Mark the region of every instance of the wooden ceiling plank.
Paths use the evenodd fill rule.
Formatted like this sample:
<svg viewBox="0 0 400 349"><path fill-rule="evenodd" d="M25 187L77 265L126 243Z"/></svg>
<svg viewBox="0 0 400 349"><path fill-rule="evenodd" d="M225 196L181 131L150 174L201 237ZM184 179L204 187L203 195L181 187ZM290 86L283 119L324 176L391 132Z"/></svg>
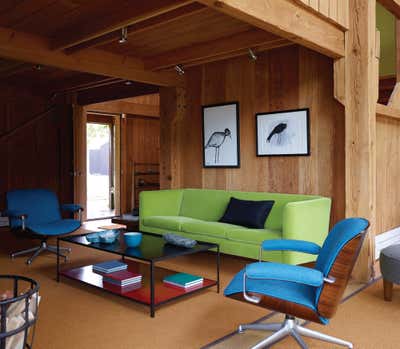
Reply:
<svg viewBox="0 0 400 349"><path fill-rule="evenodd" d="M172 67L178 64L183 64L183 65L198 61L203 61L206 59L211 59L216 56L225 55L245 49L252 48L281 39L275 35L271 34L259 29L252 29L241 33L208 42L190 46L167 52L157 56L145 59L145 68L151 70L158 70Z"/></svg>
<svg viewBox="0 0 400 349"><path fill-rule="evenodd" d="M103 18L95 19L88 21L86 20L81 23L77 23L73 24L61 33L59 33L53 41L51 47L55 50L60 50L75 46L81 43L117 30L170 11L186 5L192 3L194 0L152 0L154 1L133 2L134 5L129 8L115 4L115 8L111 11L107 17L107 23L105 23Z"/></svg>
<svg viewBox="0 0 400 349"><path fill-rule="evenodd" d="M32 64L21 62L14 62L16 63L12 66L9 66L8 69L1 69L0 72L0 79L4 79L10 77L24 72L28 70L33 70L33 68Z"/></svg>
<svg viewBox="0 0 400 349"><path fill-rule="evenodd" d="M300 5L290 0L254 0L250 1L236 0L198 0L203 4L262 29L283 37L333 58L339 58L343 57L345 52L344 37L344 30L336 26Z"/></svg>
<svg viewBox="0 0 400 349"><path fill-rule="evenodd" d="M398 18L400 18L400 0L378 0L379 3L383 6L390 12L396 16Z"/></svg>
<svg viewBox="0 0 400 349"><path fill-rule="evenodd" d="M128 37L141 33L180 19L199 13L207 11L208 7L197 3L193 3L173 10L131 25L128 28ZM121 34L120 31L114 31L102 36L94 38L88 41L85 41L77 45L65 49L66 54L72 54L84 49L96 47L110 43L118 40Z"/></svg>
<svg viewBox="0 0 400 349"><path fill-rule="evenodd" d="M144 70L142 61L132 58L111 53L96 49L90 49L80 52L73 56L69 56L62 52L58 51L54 51L49 48L49 40L42 37L26 33L19 32L6 28L0 28L0 56L11 59L57 67L58 68L114 77L124 79L160 86L174 86L183 84L183 80L173 73L158 73Z"/></svg>
<svg viewBox="0 0 400 349"><path fill-rule="evenodd" d="M153 105L134 103L129 102L120 100L111 101L100 103L91 104L84 107L87 112L102 112L113 113L122 114L120 113L135 115L140 115L158 118L160 114L159 110L159 106Z"/></svg>

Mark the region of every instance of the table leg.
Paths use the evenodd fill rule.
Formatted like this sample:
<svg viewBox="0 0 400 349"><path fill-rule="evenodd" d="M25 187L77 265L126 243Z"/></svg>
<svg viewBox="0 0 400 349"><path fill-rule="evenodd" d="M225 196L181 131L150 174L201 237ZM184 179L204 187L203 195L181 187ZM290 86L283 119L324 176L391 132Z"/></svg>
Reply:
<svg viewBox="0 0 400 349"><path fill-rule="evenodd" d="M57 239L57 278L56 278L58 283L60 280L60 241L58 237Z"/></svg>
<svg viewBox="0 0 400 349"><path fill-rule="evenodd" d="M217 251L217 258L216 256L217 260L217 293L220 293L220 248L218 244Z"/></svg>
<svg viewBox="0 0 400 349"><path fill-rule="evenodd" d="M155 288L154 281L154 265L152 260L150 263L150 313L151 317L154 317L155 315L155 304L154 306L155 291L154 286Z"/></svg>

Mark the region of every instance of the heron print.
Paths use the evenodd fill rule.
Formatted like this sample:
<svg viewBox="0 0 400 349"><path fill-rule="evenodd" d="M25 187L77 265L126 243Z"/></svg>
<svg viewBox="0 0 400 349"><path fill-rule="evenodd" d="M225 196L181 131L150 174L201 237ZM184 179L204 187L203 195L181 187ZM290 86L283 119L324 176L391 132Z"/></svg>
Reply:
<svg viewBox="0 0 400 349"><path fill-rule="evenodd" d="M211 136L209 138L205 146L205 149L212 148L214 148L214 163L219 163L220 157L220 149L228 137L232 140L231 133L231 132L229 128L224 128L226 129L222 132L213 132Z"/></svg>

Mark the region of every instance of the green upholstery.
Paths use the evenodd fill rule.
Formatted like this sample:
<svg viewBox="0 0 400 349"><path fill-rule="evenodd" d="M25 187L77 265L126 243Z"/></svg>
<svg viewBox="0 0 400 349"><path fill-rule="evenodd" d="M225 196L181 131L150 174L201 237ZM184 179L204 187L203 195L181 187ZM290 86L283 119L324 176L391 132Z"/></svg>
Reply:
<svg viewBox="0 0 400 349"><path fill-rule="evenodd" d="M182 228L181 230L185 232L198 234L202 235L215 236L225 238L227 237L227 232L233 229L241 228L238 226L230 224L216 222L212 222L200 220L191 220L193 221L186 222L182 224Z"/></svg>
<svg viewBox="0 0 400 349"><path fill-rule="evenodd" d="M294 239L311 241L320 245L326 238L329 227L331 200L324 197L307 195L230 191L203 189L182 189L180 190L165 190L144 192L140 192L140 230L147 232L161 233L172 232L197 240L219 243L221 252L251 258L258 258L261 241L275 239ZM265 224L265 229L252 229L218 222L225 210L231 197L247 200L273 200L275 203ZM290 251L268 251L263 254L263 259L281 263L296 264L314 261L315 257L302 253Z"/></svg>

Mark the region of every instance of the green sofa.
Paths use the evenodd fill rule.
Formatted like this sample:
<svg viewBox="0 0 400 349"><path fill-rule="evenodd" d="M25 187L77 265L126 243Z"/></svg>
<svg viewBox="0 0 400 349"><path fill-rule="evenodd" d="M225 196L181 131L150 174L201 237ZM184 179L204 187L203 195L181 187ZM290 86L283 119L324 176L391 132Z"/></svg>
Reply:
<svg viewBox="0 0 400 349"><path fill-rule="evenodd" d="M200 241L219 243L221 253L257 259L259 255L259 248L262 241L270 239L295 239L311 241L321 245L327 236L329 227L331 200L321 196L252 192L229 191L201 189L182 189L176 190L145 191L140 193L140 230L144 232L161 233L171 232ZM264 229L251 229L240 226L218 222L225 210L231 197L247 200L275 200L274 205L265 223ZM292 264L306 263L315 260L312 256L300 253L287 251L263 252L263 260Z"/></svg>

